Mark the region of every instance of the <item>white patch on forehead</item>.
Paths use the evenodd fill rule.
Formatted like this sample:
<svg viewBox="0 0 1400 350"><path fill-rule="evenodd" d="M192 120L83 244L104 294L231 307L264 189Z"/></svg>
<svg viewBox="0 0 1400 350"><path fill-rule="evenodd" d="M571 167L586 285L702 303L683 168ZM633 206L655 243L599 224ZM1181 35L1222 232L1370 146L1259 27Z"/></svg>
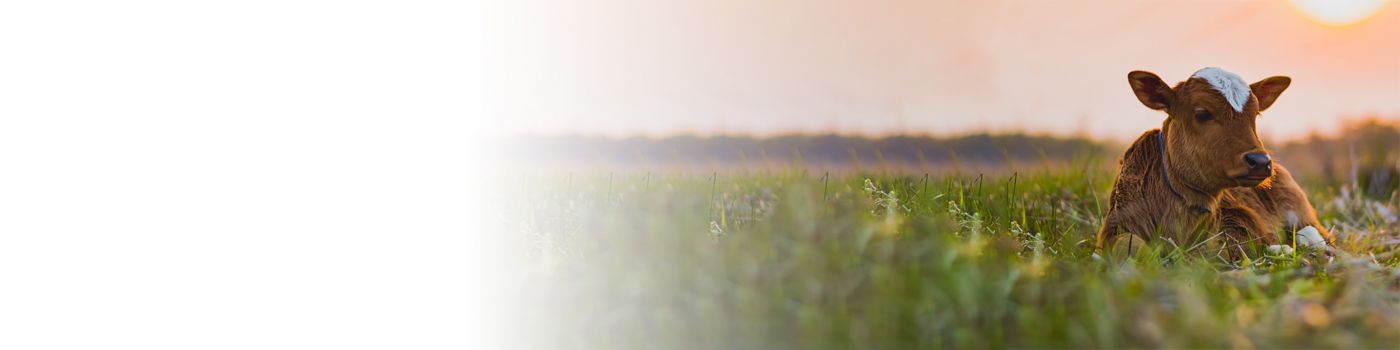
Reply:
<svg viewBox="0 0 1400 350"><path fill-rule="evenodd" d="M1204 80L1221 93L1236 112L1242 112L1249 99L1251 92L1249 85L1245 83L1241 77L1235 74L1216 67L1208 67L1197 71L1191 77Z"/></svg>

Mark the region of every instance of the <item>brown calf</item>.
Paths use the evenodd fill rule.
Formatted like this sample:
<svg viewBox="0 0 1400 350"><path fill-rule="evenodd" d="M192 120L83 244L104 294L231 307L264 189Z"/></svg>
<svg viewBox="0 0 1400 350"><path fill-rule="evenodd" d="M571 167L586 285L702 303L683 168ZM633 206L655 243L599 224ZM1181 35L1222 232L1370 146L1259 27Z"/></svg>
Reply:
<svg viewBox="0 0 1400 350"><path fill-rule="evenodd" d="M1317 246L1333 240L1320 224L1304 193L1285 168L1272 159L1257 137L1255 126L1259 112L1267 109L1290 84L1289 77L1275 76L1247 85L1236 75L1217 68L1206 68L1171 88L1152 72L1134 71L1128 75L1130 85L1139 100L1149 108L1166 112L1168 116L1160 130L1151 130L1141 135L1124 153L1109 201L1109 208L1096 241L1097 247L1133 250L1145 240L1168 239L1185 248L1200 242L1210 242L1232 259L1243 255L1245 244L1255 243L1271 245L1280 243L1279 232L1289 241L1297 238L1299 246Z"/></svg>

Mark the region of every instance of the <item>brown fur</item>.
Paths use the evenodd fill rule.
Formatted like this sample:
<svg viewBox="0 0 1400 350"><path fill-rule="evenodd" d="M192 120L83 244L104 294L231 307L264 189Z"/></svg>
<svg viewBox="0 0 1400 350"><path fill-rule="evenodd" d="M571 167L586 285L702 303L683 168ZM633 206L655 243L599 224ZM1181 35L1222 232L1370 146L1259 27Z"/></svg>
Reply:
<svg viewBox="0 0 1400 350"><path fill-rule="evenodd" d="M1151 130L1141 135L1124 153L1109 201L1109 208L1096 240L1098 248L1118 246L1123 233L1135 235L1130 241L1167 239L1185 248L1205 241L1232 257L1239 257L1245 251L1244 245L1254 243L1271 244L1292 241L1294 229L1313 225L1330 243L1334 238L1322 227L1304 193L1286 169L1275 159L1267 178L1257 179L1266 168L1256 168L1252 177L1242 155L1265 151L1255 132L1255 122L1260 111L1268 107L1289 84L1287 77L1272 77L1251 85L1252 94L1242 113L1235 111L1218 91L1200 79L1189 79L1169 89L1155 74L1137 71L1129 74L1130 84L1141 101L1150 108L1165 111L1168 115L1161 130ZM1163 176L1163 156L1158 140L1160 131L1165 129L1167 178L1180 195L1174 194ZM1296 215L1296 227L1287 225L1290 211ZM1196 117L1203 112L1209 112L1207 120Z"/></svg>

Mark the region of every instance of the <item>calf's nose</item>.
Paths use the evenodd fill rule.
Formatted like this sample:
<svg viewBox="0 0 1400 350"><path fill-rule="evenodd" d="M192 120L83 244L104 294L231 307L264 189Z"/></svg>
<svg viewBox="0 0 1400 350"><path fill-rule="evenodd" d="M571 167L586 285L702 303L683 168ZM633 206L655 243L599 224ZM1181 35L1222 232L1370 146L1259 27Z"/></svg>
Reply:
<svg viewBox="0 0 1400 350"><path fill-rule="evenodd" d="M1244 160L1250 169L1258 169L1268 167L1271 165L1271 158L1268 154L1260 152L1261 153L1249 153L1244 155Z"/></svg>

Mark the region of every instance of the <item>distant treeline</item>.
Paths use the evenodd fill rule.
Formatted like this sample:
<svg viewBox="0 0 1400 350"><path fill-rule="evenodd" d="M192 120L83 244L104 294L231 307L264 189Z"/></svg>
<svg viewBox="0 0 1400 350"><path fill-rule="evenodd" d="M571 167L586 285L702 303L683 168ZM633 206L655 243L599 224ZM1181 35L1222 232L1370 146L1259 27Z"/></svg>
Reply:
<svg viewBox="0 0 1400 350"><path fill-rule="evenodd" d="M798 167L820 171L825 170L962 171L989 172L1071 166L1091 166L1104 171L1112 171L1127 145L1100 142L1088 139L1018 134L976 134L956 137L894 136L877 138L834 135L792 135L762 138L741 136L642 138L616 138L576 136L524 137L512 140L503 151L524 164L546 168L625 170L689 169L707 171L728 168L785 168ZM1291 142L1268 144L1270 151L1302 181L1308 183L1343 184L1377 198L1390 198L1400 183L1400 129L1390 122L1369 119L1345 124L1338 136L1315 136Z"/></svg>
<svg viewBox="0 0 1400 350"><path fill-rule="evenodd" d="M962 166L983 167L1055 165L1066 164L1076 159L1113 159L1120 148L1085 139L1017 134L977 134L957 137L895 136L876 138L834 135L791 135L761 138L736 136L699 137L685 136L662 138L611 138L578 136L528 137L515 140L516 153L528 161L604 165L686 165L735 166L796 164L853 167L943 168Z"/></svg>
<svg viewBox="0 0 1400 350"><path fill-rule="evenodd" d="M1344 126L1338 137L1315 136L1270 148L1276 157L1294 173L1305 180L1336 184L1352 184L1355 188L1375 197L1388 198L1400 183L1400 172L1396 172L1400 159L1400 130L1393 124L1373 119L1350 123Z"/></svg>

